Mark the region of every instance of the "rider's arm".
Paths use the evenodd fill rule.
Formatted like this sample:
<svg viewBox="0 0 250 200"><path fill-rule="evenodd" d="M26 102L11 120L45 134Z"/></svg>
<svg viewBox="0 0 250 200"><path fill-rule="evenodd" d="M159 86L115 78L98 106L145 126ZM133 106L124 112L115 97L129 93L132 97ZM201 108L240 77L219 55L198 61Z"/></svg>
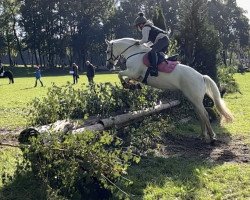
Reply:
<svg viewBox="0 0 250 200"><path fill-rule="evenodd" d="M149 34L151 28L147 26L148 27L143 27L142 32L142 38L139 42L140 44L147 43L148 42Z"/></svg>

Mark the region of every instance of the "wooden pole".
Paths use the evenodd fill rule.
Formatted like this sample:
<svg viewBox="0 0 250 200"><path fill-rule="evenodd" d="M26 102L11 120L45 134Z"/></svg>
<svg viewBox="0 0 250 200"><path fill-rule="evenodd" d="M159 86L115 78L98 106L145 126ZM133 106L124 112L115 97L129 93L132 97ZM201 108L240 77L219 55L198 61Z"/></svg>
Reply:
<svg viewBox="0 0 250 200"><path fill-rule="evenodd" d="M74 134L78 134L83 132L87 130L94 131L102 131L110 128L116 126L120 126L125 125L143 117L158 113L162 111L178 105L179 105L181 101L175 100L168 103L162 104L143 110L136 111L107 118L99 120L96 124L91 125L87 126L80 125L73 121L67 120L60 120L52 124L42 126L33 128L31 128L25 129L29 132L30 131L34 131L39 133L50 132L48 131L59 132L71 132ZM24 131L21 132L25 132L25 130Z"/></svg>

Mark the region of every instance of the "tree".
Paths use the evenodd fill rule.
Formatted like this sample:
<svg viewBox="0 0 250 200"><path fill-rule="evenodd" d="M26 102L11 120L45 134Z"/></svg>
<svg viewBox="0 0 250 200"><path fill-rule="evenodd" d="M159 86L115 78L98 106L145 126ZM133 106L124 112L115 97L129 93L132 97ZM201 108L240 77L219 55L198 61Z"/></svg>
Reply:
<svg viewBox="0 0 250 200"><path fill-rule="evenodd" d="M217 78L216 62L217 62L216 58L220 45L219 47L220 42L216 32L213 27L208 24L206 11L207 9L207 0L189 0L185 1L183 0L182 2L180 20L180 33L178 37L178 42L180 46L182 51L181 53L183 57L183 62L193 67L197 70L203 74L207 74L216 80Z"/></svg>
<svg viewBox="0 0 250 200"><path fill-rule="evenodd" d="M227 61L226 63L228 52L230 55L230 60L231 60L233 52L238 51L236 47L237 45L236 41L239 41L240 48L247 48L249 45L249 22L247 18L243 15L244 13L243 9L238 7L235 0L220 1L218 0L212 0L208 3L209 13L209 20L214 26L216 30L218 30L221 43L222 43L222 55L225 65L227 65Z"/></svg>
<svg viewBox="0 0 250 200"><path fill-rule="evenodd" d="M0 2L0 7L2 11L0 14L0 22L2 37L4 46L7 47L7 52L9 59L9 63L12 67L13 63L13 56L17 55L17 51L18 51L20 55L24 65L26 66L26 64L23 57L22 50L22 45L19 38L17 31L18 28L19 30L19 27L17 23L17 19L19 12L20 5L17 1L13 0L4 0Z"/></svg>
<svg viewBox="0 0 250 200"><path fill-rule="evenodd" d="M36 62L41 64L43 63L49 66L55 66L59 56L61 61L65 55L69 57L69 62L72 63L73 61L82 64L85 58L93 48L98 47L100 40L96 40L102 35L98 34L102 31L102 23L107 16L110 10L114 4L113 0L106 0L102 1L92 0L77 1L77 0L70 1L62 0L63 1L55 0L30 0L20 0L22 4L21 10L22 16L20 22L26 33L25 41L27 42L27 48L31 49L31 50L35 56ZM102 39L104 42L104 37Z"/></svg>
<svg viewBox="0 0 250 200"><path fill-rule="evenodd" d="M165 20L166 21L164 16L163 13L162 9L159 7L158 6L155 10L155 13L153 17L153 21L154 25L162 29L162 30L166 30L166 24Z"/></svg>

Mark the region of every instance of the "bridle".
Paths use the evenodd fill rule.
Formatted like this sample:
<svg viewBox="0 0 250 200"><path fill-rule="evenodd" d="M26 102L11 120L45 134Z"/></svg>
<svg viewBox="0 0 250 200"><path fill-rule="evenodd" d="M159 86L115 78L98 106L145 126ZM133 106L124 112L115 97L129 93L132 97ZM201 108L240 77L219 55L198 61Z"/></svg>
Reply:
<svg viewBox="0 0 250 200"><path fill-rule="evenodd" d="M116 57L113 53L113 43L111 43L111 54L110 58L105 61L110 62L111 59L113 62L117 60L120 56L130 48L136 45L134 44L133 44L129 46L117 56ZM107 53L109 53L108 50Z"/></svg>

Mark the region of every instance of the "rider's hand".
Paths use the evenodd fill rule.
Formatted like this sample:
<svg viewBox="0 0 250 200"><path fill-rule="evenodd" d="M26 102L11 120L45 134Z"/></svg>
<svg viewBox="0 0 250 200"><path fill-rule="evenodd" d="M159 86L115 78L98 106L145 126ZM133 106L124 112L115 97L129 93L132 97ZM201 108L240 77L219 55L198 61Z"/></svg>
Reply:
<svg viewBox="0 0 250 200"><path fill-rule="evenodd" d="M140 43L138 39L135 43L135 45L140 45Z"/></svg>

